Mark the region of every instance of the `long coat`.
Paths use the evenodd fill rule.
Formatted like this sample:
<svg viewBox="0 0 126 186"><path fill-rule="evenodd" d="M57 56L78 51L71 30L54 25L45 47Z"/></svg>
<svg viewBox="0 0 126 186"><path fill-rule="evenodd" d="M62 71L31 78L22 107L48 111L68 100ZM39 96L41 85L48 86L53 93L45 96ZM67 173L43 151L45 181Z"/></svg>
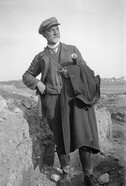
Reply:
<svg viewBox="0 0 126 186"><path fill-rule="evenodd" d="M84 146L89 147L93 154L94 153L98 153L99 151L99 143L98 136L97 125L94 108L93 106L100 97L100 81L99 77L95 77L93 73L88 66L83 64L79 65L71 65L67 68L68 72L70 78L64 80L64 84L61 92L61 96L62 124L64 143L66 153L67 153L71 152L80 147Z"/></svg>
<svg viewBox="0 0 126 186"><path fill-rule="evenodd" d="M98 138L96 119L95 117L94 108L92 107L87 111L84 109L80 108L81 106L80 102L79 102L74 99L74 105L71 101L73 97L69 97L69 93L66 97L63 97L63 93L61 96L63 101L67 105L63 108L66 108L66 117L65 118L70 118L71 120L69 128L67 124L67 135L68 133L71 135L64 136L65 146L66 153L72 152L74 150L79 147L84 145L89 147L94 150L91 152L95 153L99 151ZM36 86L39 81L42 81L44 84L47 75L50 63L50 60L44 51L36 55L27 71L23 74L23 81L25 85L31 89L36 89ZM73 62L71 55L72 53L76 53L77 55L77 59L78 63L86 64L77 48L74 46L70 45L66 45L62 43L61 44L61 50L59 59L59 63L62 65L67 64L68 62L72 64ZM39 111L39 116L41 116L42 117L45 112L44 113L43 100L43 95L39 95L38 105ZM70 85L70 93L72 89L73 90L73 87L69 79L68 81ZM41 72L41 78L40 80L36 78ZM69 130L73 129L72 133L69 133ZM73 96L75 92L73 91L71 96ZM67 104L71 102L72 103L71 107L69 104ZM62 116L63 121L64 119L63 114ZM64 126L63 131L66 130ZM71 112L69 109L72 107ZM69 111L70 113L69 117L68 115ZM66 100L63 99L65 98ZM72 143L70 142L73 141Z"/></svg>

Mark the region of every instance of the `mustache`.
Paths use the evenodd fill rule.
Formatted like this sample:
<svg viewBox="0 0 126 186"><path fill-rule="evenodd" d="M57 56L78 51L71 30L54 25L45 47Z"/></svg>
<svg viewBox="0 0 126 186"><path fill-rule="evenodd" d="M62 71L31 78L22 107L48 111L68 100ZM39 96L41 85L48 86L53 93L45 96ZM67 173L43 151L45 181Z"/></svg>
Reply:
<svg viewBox="0 0 126 186"><path fill-rule="evenodd" d="M55 34L52 36L57 37L59 38L61 36L59 34Z"/></svg>

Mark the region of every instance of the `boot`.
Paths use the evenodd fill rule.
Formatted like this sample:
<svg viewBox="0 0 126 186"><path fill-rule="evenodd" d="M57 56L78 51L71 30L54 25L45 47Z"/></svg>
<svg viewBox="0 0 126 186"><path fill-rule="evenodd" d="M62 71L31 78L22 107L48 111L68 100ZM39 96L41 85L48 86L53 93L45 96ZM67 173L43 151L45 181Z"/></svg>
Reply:
<svg viewBox="0 0 126 186"><path fill-rule="evenodd" d="M70 155L62 154L57 153L59 158L60 163L62 171L63 172L61 180L58 182L57 186L68 186L71 180L70 174L71 172L70 159Z"/></svg>
<svg viewBox="0 0 126 186"><path fill-rule="evenodd" d="M69 176L67 173L63 172L63 174L62 179L58 182L57 186L69 186L70 183Z"/></svg>
<svg viewBox="0 0 126 186"><path fill-rule="evenodd" d="M58 150L57 153L61 167L61 168L63 171L64 172L69 173L71 171L70 166L70 155L68 154L69 155L63 154L58 153Z"/></svg>
<svg viewBox="0 0 126 186"><path fill-rule="evenodd" d="M79 154L80 160L84 174L85 175L89 175L93 174L92 162L91 157L91 153L84 148L82 147L80 148L79 149Z"/></svg>
<svg viewBox="0 0 126 186"><path fill-rule="evenodd" d="M86 186L95 186L95 183L93 179L93 171L91 157L91 153L84 148L82 147L80 148L79 149L79 155L83 170L84 174L84 181Z"/></svg>
<svg viewBox="0 0 126 186"><path fill-rule="evenodd" d="M93 178L93 175L85 175L84 178L84 182L86 186L95 186L96 185Z"/></svg>

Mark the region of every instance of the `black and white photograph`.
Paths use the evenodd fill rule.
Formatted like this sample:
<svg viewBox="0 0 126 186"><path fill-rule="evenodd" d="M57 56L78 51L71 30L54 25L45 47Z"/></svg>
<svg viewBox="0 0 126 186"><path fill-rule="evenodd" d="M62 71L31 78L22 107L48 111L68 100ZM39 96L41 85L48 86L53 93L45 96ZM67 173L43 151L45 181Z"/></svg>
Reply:
<svg viewBox="0 0 126 186"><path fill-rule="evenodd" d="M126 186L126 0L62 0L0 0L0 186Z"/></svg>

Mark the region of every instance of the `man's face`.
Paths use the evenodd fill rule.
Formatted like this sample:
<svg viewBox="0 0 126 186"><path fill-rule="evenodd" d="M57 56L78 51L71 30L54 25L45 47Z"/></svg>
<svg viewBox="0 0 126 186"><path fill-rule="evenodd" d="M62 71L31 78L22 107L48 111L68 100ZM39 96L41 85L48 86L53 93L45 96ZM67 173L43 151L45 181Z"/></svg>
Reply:
<svg viewBox="0 0 126 186"><path fill-rule="evenodd" d="M55 44L59 41L60 37L60 33L59 28L58 26L53 26L51 27L43 33L43 35L47 40L49 45L50 44Z"/></svg>

